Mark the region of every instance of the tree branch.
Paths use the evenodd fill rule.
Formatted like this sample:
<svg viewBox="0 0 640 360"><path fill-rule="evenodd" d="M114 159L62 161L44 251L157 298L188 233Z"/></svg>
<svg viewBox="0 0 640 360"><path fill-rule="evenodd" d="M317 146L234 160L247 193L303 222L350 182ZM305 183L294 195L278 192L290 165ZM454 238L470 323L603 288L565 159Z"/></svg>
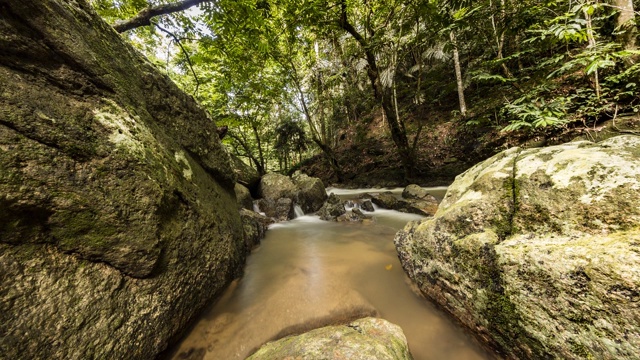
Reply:
<svg viewBox="0 0 640 360"><path fill-rule="evenodd" d="M169 31L156 24L153 25L156 27L163 32L164 32L173 38L176 43L178 44L182 51L185 55L188 65L194 77L195 83L196 81L196 86L194 92L194 97L197 93L199 88L200 83L196 73L193 67L189 54L183 46L180 40L176 35Z"/></svg>
<svg viewBox="0 0 640 360"><path fill-rule="evenodd" d="M174 3L160 5L147 7L130 19L117 21L112 27L119 33L125 32L139 27L151 25L151 19L154 17L182 11L197 5L208 2L212 2L214 0L184 0Z"/></svg>

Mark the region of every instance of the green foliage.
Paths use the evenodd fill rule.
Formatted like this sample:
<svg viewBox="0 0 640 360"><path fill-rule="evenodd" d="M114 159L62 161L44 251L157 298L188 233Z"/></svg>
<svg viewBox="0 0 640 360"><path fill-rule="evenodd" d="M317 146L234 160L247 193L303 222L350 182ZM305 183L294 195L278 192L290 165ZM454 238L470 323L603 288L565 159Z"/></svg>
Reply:
<svg viewBox="0 0 640 360"><path fill-rule="evenodd" d="M381 90L393 93L394 109L400 120L402 131L411 131L402 121L404 115L414 113L421 117L425 107L450 114L458 108L452 52L454 45L461 57L463 90L492 103L482 108L484 101L479 101L477 118L466 120L467 125L493 125L508 131L536 131L597 121L614 116L618 111L639 112L640 52L625 47L618 38L620 30L614 26L617 10L603 2L588 0L565 1L551 0L483 0L474 2L462 0L421 0L409 2L397 0L350 0L331 2L316 0L221 0L203 3L199 8L154 18L154 26L139 28L124 35L183 88L204 105L218 124L229 126L230 135L225 141L232 151L263 167L275 169L289 153L303 157L335 147L340 129L346 126L367 129L364 119L378 106L373 93L366 51L373 53L377 63L377 80ZM146 7L178 0L91 0L92 5L109 23L130 18ZM339 26L344 3L348 18L365 40L366 48ZM297 144L283 134L297 134Z"/></svg>

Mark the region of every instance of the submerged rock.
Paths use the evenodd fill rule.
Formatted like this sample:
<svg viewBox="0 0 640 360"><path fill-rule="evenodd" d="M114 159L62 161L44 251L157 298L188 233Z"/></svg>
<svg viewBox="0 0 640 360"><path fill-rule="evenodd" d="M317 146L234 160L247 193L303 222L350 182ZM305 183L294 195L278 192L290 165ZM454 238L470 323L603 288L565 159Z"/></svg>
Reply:
<svg viewBox="0 0 640 360"><path fill-rule="evenodd" d="M380 194L372 196L371 201L375 204L383 208L408 213L412 213L427 216L431 216L435 214L437 210L438 204L437 200L431 195L427 193L422 195L424 197L418 197L419 195L411 193L406 194L410 197L406 199L400 199L390 192L385 192ZM406 193L406 188L404 194Z"/></svg>
<svg viewBox="0 0 640 360"><path fill-rule="evenodd" d="M258 351L248 358L248 360L271 359L299 359L318 360L322 359L381 360L407 360L412 359L405 336L401 328L385 320L376 318L365 318L351 322L347 325L332 326L316 329L300 335L285 338L265 344Z"/></svg>
<svg viewBox="0 0 640 360"><path fill-rule="evenodd" d="M188 324L194 315L240 273L246 254L241 222L233 191L235 180L214 124L201 107L124 41L85 1L46 0L35 2L7 0L0 7L0 40L3 49L0 58L0 287L0 358L31 359L153 358Z"/></svg>
<svg viewBox="0 0 640 360"><path fill-rule="evenodd" d="M467 170L451 185L434 218L409 224L396 236L395 241L402 265L424 294L434 300L484 340L509 358L535 359L550 358L583 359L587 358L636 359L640 349L640 234L640 137L621 136L598 143L578 142L544 148L524 150L515 147Z"/></svg>

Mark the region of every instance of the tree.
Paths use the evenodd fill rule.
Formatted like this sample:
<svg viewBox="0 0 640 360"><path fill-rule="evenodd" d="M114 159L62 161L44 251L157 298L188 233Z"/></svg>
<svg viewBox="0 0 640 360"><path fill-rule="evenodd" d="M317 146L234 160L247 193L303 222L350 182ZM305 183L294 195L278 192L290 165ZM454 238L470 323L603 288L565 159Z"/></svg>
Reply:
<svg viewBox="0 0 640 360"><path fill-rule="evenodd" d="M395 110L392 89L383 86L380 77L381 70L379 69L378 65L372 44L349 22L348 11L346 0L340 0L340 7L339 18L337 22L340 27L354 38L359 45L364 54L368 66L367 72L375 99L381 105L385 115L392 139L396 146L405 172L405 178L409 179L413 177L415 172L415 157L410 148L405 128L400 123ZM375 36L375 31L370 24L365 24L365 28ZM395 8L390 8L387 15L389 20L394 14Z"/></svg>

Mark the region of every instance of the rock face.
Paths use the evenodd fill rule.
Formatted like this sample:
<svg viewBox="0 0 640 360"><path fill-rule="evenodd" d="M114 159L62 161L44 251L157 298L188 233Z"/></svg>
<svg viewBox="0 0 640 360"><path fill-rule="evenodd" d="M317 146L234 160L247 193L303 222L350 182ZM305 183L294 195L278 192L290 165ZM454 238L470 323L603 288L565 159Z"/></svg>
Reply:
<svg viewBox="0 0 640 360"><path fill-rule="evenodd" d="M545 148L524 150L515 147L477 165L458 177L449 189L434 218L407 225L394 239L404 269L424 293L509 358L537 359L550 358L582 359L589 358L618 359L637 359L640 349L640 183L640 136L619 136L599 143L577 142Z"/></svg>
<svg viewBox="0 0 640 360"><path fill-rule="evenodd" d="M262 347L254 354L248 358L252 360L267 359L299 359L318 360L322 359L381 360L407 360L412 359L406 340L401 328L385 320L376 318L365 318L352 322L347 325L323 327L297 336L288 337L267 344Z"/></svg>
<svg viewBox="0 0 640 360"><path fill-rule="evenodd" d="M198 105L122 40L84 1L45 0L36 2L6 0L0 5L0 142L0 352L4 358L78 359L100 358L152 359L189 321L191 317L237 276L244 261L246 250L233 190L234 180L227 155L219 141L214 123Z"/></svg>

